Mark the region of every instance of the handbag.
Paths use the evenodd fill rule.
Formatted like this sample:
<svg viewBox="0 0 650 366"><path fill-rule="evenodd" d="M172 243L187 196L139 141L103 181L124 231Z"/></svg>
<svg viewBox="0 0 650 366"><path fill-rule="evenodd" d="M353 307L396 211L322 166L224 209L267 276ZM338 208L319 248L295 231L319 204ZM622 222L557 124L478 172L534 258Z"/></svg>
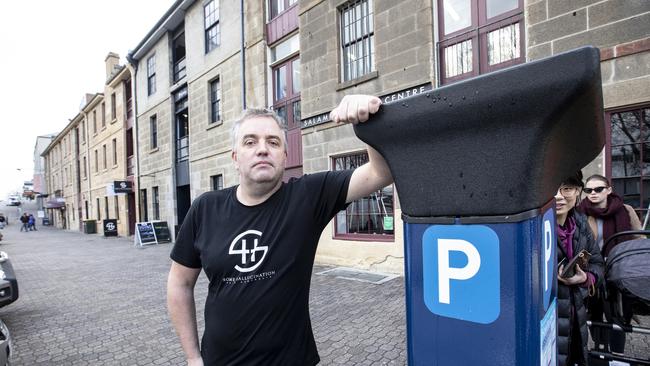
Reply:
<svg viewBox="0 0 650 366"><path fill-rule="evenodd" d="M560 277L565 278L569 278L574 276L576 271L576 266L579 266L585 272L588 268L591 255L587 250L583 249L569 261L569 263L565 265L563 271L560 275Z"/></svg>

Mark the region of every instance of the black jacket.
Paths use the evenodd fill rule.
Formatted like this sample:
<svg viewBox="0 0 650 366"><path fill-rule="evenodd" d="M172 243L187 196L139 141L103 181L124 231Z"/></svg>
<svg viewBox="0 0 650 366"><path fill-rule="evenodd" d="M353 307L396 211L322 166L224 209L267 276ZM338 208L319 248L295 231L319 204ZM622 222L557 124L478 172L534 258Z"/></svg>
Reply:
<svg viewBox="0 0 650 366"><path fill-rule="evenodd" d="M586 306L584 301L588 294L589 289L578 285L568 286L558 281L557 304L557 334L558 366L564 366L570 351L570 342L575 341L581 342L583 351L584 363L587 364L587 344L588 338ZM597 283L603 279L603 270L604 266L602 257L588 225L586 216L572 209L569 215L573 215L576 222L576 228L573 238L573 251L574 255L585 249L591 254L588 271L595 276ZM558 237L558 263L565 258L564 249ZM572 334L572 322L577 322L581 334Z"/></svg>

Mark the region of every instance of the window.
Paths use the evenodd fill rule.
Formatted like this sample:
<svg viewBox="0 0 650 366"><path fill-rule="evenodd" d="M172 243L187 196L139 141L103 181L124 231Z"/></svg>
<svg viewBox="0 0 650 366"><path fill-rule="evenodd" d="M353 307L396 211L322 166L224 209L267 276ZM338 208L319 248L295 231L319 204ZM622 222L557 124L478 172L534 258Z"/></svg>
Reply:
<svg viewBox="0 0 650 366"><path fill-rule="evenodd" d="M374 43L374 29L373 0L360 0L348 2L340 8L341 42L342 65L341 70L341 76L343 82L355 79L374 71L374 58L375 54Z"/></svg>
<svg viewBox="0 0 650 366"><path fill-rule="evenodd" d="M214 175L210 177L211 181L212 190L222 190L223 188L223 175L219 174L220 175Z"/></svg>
<svg viewBox="0 0 650 366"><path fill-rule="evenodd" d="M650 105L640 107L621 109L607 112L606 116L609 120L611 138L608 142L607 153L607 173L611 180L614 191L620 195L625 203L631 206L644 216L647 212L650 204Z"/></svg>
<svg viewBox="0 0 650 366"><path fill-rule="evenodd" d="M440 52L440 68L441 84L444 84L524 62L523 31L523 0L438 0L440 41L438 45Z"/></svg>
<svg viewBox="0 0 650 366"><path fill-rule="evenodd" d="M335 218L335 237L342 238L352 238L357 239L365 237L372 240L392 240L394 232L393 187L392 185L372 193L371 195L352 202L345 210L339 212ZM337 171L339 170L354 169L364 164L368 161L368 156L366 152L363 153L333 158L333 170Z"/></svg>
<svg viewBox="0 0 650 366"><path fill-rule="evenodd" d="M85 120L82 121L82 126L81 137L82 143L85 143L86 139L86 127Z"/></svg>
<svg viewBox="0 0 650 366"><path fill-rule="evenodd" d="M147 88L148 94L149 96L155 93L156 91L156 82L155 59L155 55L151 55L147 60Z"/></svg>
<svg viewBox="0 0 650 366"><path fill-rule="evenodd" d="M86 178L87 178L87 159L85 155L83 158L83 177Z"/></svg>
<svg viewBox="0 0 650 366"><path fill-rule="evenodd" d="M105 211L105 215L106 219L108 219L110 218L109 213L109 205L108 196L105 196L104 205Z"/></svg>
<svg viewBox="0 0 650 366"><path fill-rule="evenodd" d="M157 116L153 114L150 118L150 129L151 137L150 135L151 143L151 149L154 149L158 147L157 136Z"/></svg>
<svg viewBox="0 0 650 366"><path fill-rule="evenodd" d="M97 134L97 127L96 114L96 110L93 110L93 133L96 134Z"/></svg>
<svg viewBox="0 0 650 366"><path fill-rule="evenodd" d="M85 209L85 219L88 220L89 218L89 208L88 201L86 200L84 201Z"/></svg>
<svg viewBox="0 0 650 366"><path fill-rule="evenodd" d="M119 197L117 194L115 197L114 195L114 199L115 217L118 221L119 219Z"/></svg>
<svg viewBox="0 0 650 366"><path fill-rule="evenodd" d="M101 214L100 199L98 198L97 197L96 202L97 206L96 207L97 220L100 221L101 219Z"/></svg>
<svg viewBox="0 0 650 366"><path fill-rule="evenodd" d="M205 52L208 53L212 50L219 46L220 31L219 18L219 8L217 0L213 0L204 5L204 17L205 39Z"/></svg>
<svg viewBox="0 0 650 366"><path fill-rule="evenodd" d="M103 153L103 169L105 170L107 167L107 149L105 143L102 147Z"/></svg>
<svg viewBox="0 0 650 366"><path fill-rule="evenodd" d="M176 143L176 162L179 163L189 159L189 126L188 103L188 97L187 88L186 86L173 95L174 103Z"/></svg>
<svg viewBox="0 0 650 366"><path fill-rule="evenodd" d="M99 150L95 149L95 160L94 158L95 162L95 171L96 173L99 171L98 167L99 169L98 158L98 151Z"/></svg>
<svg viewBox="0 0 650 366"><path fill-rule="evenodd" d="M218 78L210 83L210 102L211 106L210 110L211 114L210 123L214 123L220 120L220 107L221 93L220 82Z"/></svg>
<svg viewBox="0 0 650 366"><path fill-rule="evenodd" d="M153 219L155 220L159 220L160 218L159 196L159 191L158 187L153 187L152 190L152 195L153 215Z"/></svg>
<svg viewBox="0 0 650 366"><path fill-rule="evenodd" d="M147 196L147 190L145 189L141 189L140 192L140 222L144 222L148 221L148 217Z"/></svg>
<svg viewBox="0 0 650 366"><path fill-rule="evenodd" d="M106 116L105 104L106 103L102 102L101 107L101 124L102 128L105 127L106 123L105 115Z"/></svg>
<svg viewBox="0 0 650 366"><path fill-rule="evenodd" d="M269 11L270 19L273 19L286 10L291 6L298 2L298 0L270 0L269 5Z"/></svg>
<svg viewBox="0 0 650 366"><path fill-rule="evenodd" d="M172 46L173 68L173 81L178 82L186 76L186 63L185 59L186 53L184 32L181 27L180 32L174 37Z"/></svg>
<svg viewBox="0 0 650 366"><path fill-rule="evenodd" d="M117 166L118 162L117 141L117 140L115 137L112 141L113 153L113 165L116 166Z"/></svg>
<svg viewBox="0 0 650 366"><path fill-rule="evenodd" d="M117 94L113 93L111 95L111 120L115 120L117 116L116 111L116 95Z"/></svg>

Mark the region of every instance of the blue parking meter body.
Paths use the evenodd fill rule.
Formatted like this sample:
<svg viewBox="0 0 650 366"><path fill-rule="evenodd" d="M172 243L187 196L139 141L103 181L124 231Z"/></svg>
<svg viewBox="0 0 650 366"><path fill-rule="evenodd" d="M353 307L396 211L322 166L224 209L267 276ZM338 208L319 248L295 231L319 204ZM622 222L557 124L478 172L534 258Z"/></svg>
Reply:
<svg viewBox="0 0 650 366"><path fill-rule="evenodd" d="M355 126L356 135L383 155L391 170L400 199L404 228L407 341L409 365L556 365L556 333L557 247L554 197L561 182L600 154L605 139L598 49L586 47L545 59L528 63L458 83L382 106L369 122Z"/></svg>

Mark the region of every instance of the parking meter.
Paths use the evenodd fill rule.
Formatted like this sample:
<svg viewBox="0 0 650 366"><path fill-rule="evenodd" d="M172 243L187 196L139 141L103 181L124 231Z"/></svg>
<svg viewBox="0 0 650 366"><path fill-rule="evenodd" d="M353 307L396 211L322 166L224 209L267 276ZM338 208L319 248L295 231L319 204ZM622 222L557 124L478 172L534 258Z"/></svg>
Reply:
<svg viewBox="0 0 650 366"><path fill-rule="evenodd" d="M554 197L561 182L591 161L600 153L605 141L599 51L592 47L586 47L549 58L523 64L383 105L370 122L355 126L356 135L384 156L392 172L403 211L408 360L409 365L556 365L556 223L554 211Z"/></svg>

